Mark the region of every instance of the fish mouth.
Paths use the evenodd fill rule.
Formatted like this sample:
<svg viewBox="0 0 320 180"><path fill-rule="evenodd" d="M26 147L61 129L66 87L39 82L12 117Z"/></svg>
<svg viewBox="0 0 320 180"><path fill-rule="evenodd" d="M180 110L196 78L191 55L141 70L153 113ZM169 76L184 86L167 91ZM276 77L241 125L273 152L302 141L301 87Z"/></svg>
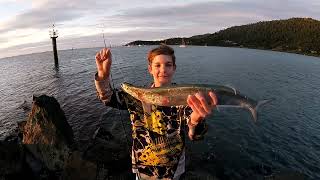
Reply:
<svg viewBox="0 0 320 180"><path fill-rule="evenodd" d="M124 82L124 83L121 84L121 88L125 90L126 90L129 84L129 83Z"/></svg>

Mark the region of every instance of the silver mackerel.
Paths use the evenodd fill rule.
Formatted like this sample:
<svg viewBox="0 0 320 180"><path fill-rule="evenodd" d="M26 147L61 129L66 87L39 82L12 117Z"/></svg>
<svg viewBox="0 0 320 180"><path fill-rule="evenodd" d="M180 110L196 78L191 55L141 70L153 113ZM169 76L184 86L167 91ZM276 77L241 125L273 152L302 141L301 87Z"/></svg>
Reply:
<svg viewBox="0 0 320 180"><path fill-rule="evenodd" d="M246 96L242 95L236 90L230 87L218 85L194 84L190 84L172 85L163 87L153 88L147 88L139 87L132 85L128 83L122 83L121 88L127 93L139 100L146 103L153 104L161 106L172 106L187 105L187 96L200 92L207 96L205 97L209 99L208 92L210 91L214 92L217 97L218 101L217 108L243 108L249 110L251 113L254 121L257 121L258 118L257 111L260 106L270 101L269 100L256 101Z"/></svg>

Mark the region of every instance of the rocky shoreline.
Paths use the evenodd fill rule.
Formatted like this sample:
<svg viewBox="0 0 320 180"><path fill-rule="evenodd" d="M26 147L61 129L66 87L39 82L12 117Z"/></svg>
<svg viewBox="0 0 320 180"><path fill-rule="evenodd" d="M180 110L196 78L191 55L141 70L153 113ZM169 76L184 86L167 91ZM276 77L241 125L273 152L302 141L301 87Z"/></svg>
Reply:
<svg viewBox="0 0 320 180"><path fill-rule="evenodd" d="M72 129L68 123L64 113L56 99L45 95L37 97L33 97L32 107L27 120L18 123L18 129L12 134L0 142L0 180L8 180L19 179L22 177L29 179L78 179L88 180L117 179L131 179L133 176L131 172L131 162L129 152L125 149L126 144L113 136L110 132L100 127L98 127L86 148L79 148L79 144L75 142Z"/></svg>

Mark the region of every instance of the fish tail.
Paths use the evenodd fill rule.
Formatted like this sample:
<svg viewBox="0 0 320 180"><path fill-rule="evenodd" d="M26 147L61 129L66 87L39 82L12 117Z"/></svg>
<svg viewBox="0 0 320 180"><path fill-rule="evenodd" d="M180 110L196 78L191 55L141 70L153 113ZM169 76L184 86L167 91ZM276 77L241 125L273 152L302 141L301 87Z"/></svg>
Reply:
<svg viewBox="0 0 320 180"><path fill-rule="evenodd" d="M268 100L264 100L258 101L257 105L253 108L249 108L250 111L252 115L254 122L257 122L258 116L258 109L262 106L272 101L274 99L266 99Z"/></svg>

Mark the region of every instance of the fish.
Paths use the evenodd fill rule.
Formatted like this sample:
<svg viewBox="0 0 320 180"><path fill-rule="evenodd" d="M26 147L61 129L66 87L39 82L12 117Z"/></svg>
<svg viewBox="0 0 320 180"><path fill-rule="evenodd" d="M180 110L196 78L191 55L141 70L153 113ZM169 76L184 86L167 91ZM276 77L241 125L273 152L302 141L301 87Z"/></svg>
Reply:
<svg viewBox="0 0 320 180"><path fill-rule="evenodd" d="M200 92L205 96L206 100L210 98L208 94L211 90L216 96L218 101L216 107L218 110L222 108L243 108L249 110L253 118L254 122L256 122L258 118L258 109L263 105L273 100L274 99L268 99L257 101L242 94L234 88L226 86L219 85L199 84L190 84L172 85L161 87L151 88L147 88L135 86L131 84L125 82L121 84L122 90L126 93L139 100L146 103L161 106L173 106L188 105L187 100L188 96Z"/></svg>

